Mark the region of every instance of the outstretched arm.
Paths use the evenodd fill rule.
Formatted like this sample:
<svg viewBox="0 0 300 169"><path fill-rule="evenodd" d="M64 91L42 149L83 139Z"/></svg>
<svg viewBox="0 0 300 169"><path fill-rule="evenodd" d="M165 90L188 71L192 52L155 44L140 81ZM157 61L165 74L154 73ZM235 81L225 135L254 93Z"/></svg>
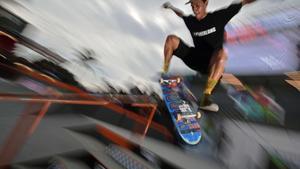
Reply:
<svg viewBox="0 0 300 169"><path fill-rule="evenodd" d="M256 1L257 0L243 0L242 3L243 6L247 4L249 4Z"/></svg>
<svg viewBox="0 0 300 169"><path fill-rule="evenodd" d="M186 14L182 13L184 12L179 9L175 7L169 2L166 2L161 6L166 9L170 9L174 12L175 12L176 15L180 17L182 17Z"/></svg>

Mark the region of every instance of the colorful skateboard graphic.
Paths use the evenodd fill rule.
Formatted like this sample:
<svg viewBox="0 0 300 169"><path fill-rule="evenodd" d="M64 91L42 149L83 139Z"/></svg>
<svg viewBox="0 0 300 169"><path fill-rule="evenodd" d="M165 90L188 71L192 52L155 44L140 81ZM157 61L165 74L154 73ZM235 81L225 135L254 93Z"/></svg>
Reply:
<svg viewBox="0 0 300 169"><path fill-rule="evenodd" d="M202 135L199 124L197 118L201 118L201 113L198 109L196 102L196 100L189 89L185 85L180 77L162 77L160 80L161 87L163 94L163 98L168 110L171 116L173 122L179 135L184 142L191 145L195 145L199 143L201 139Z"/></svg>

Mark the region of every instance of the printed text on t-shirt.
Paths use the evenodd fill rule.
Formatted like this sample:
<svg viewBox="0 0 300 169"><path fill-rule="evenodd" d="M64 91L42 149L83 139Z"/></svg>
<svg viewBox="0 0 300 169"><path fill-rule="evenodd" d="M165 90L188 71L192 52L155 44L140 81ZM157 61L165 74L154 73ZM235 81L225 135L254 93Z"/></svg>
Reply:
<svg viewBox="0 0 300 169"><path fill-rule="evenodd" d="M199 32L194 32L193 35L196 36L200 37L205 36L212 33L216 32L216 27L212 27L214 28L211 28L207 30Z"/></svg>

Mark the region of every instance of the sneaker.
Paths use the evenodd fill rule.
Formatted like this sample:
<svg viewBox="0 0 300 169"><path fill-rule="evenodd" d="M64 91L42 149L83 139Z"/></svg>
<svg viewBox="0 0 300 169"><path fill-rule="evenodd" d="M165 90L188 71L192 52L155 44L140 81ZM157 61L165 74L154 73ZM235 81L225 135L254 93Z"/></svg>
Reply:
<svg viewBox="0 0 300 169"><path fill-rule="evenodd" d="M208 111L217 112L218 112L219 108L219 106L215 103L213 103L209 97L209 96L206 95L202 98L205 100L201 101L201 103L199 107L200 109Z"/></svg>

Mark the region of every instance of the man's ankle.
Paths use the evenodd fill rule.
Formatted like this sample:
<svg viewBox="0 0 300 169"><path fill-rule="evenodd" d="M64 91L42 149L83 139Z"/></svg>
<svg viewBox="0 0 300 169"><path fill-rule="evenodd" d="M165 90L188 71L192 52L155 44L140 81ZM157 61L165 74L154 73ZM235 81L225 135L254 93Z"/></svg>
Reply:
<svg viewBox="0 0 300 169"><path fill-rule="evenodd" d="M204 93L201 99L200 106L202 106L207 105L207 104L209 101L209 99L211 95L209 94Z"/></svg>
<svg viewBox="0 0 300 169"><path fill-rule="evenodd" d="M167 73L169 69L169 63L164 62L163 71L165 73Z"/></svg>

